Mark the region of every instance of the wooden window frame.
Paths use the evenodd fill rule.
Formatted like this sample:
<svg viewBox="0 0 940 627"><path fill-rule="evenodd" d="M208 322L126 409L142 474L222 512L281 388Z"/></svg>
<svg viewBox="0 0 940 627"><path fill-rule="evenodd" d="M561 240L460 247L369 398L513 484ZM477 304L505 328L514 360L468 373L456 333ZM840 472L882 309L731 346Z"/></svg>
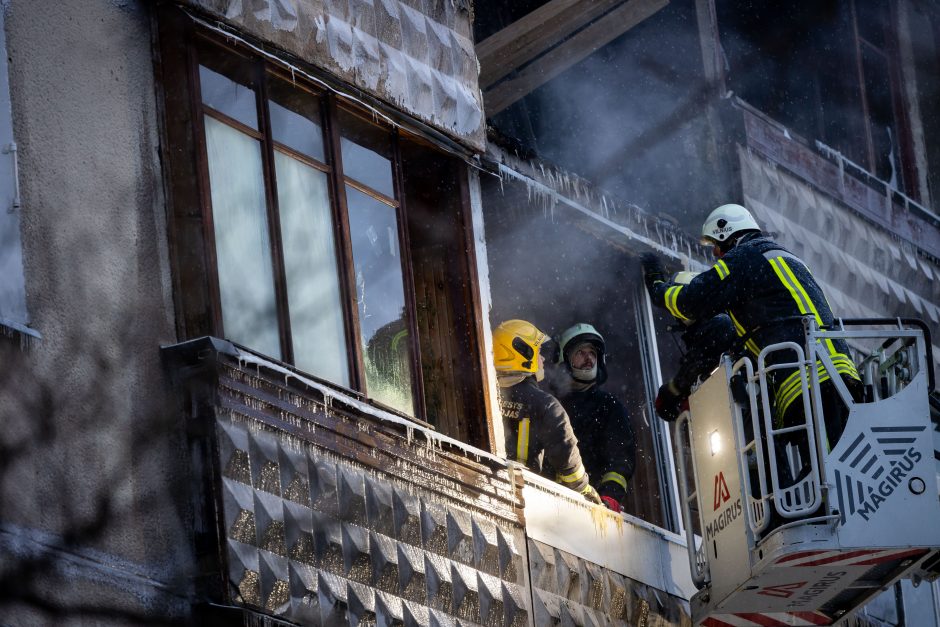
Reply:
<svg viewBox="0 0 940 627"><path fill-rule="evenodd" d="M857 6L860 0L851 0L850 7L853 53L855 61L859 93L859 100L865 125L863 132L864 136L866 160L865 166L872 175L876 173L878 156L875 152L874 140L871 131L871 107L866 89L866 78L863 60L863 47L884 58L891 97L892 113L896 135L896 145L899 151L896 156L898 188L914 200L919 201L920 195L917 183L916 164L911 126L902 86L902 73L898 51L898 34L897 3L892 1L887 3L888 22L883 25L885 42L881 47L865 38L860 31Z"/></svg>
<svg viewBox="0 0 940 627"><path fill-rule="evenodd" d="M327 175L333 226L333 238L337 264L350 389L369 399L362 350L351 233L345 189L348 185L395 210L409 342L411 353L411 389L414 413L410 418L425 422L426 412L418 335L414 284L407 225L407 211L403 191L401 160L398 127L368 119L368 114L351 103L341 102L335 94L295 77L287 78L279 67L264 58L245 54L208 33L197 32L187 54L188 72L191 82L192 131L196 146L195 153L200 201L205 228L206 264L211 294L213 334L224 337L219 279L205 133L204 116L209 116L259 141L261 149L262 171L281 355L280 361L291 365L295 361L290 323L290 314L277 193L277 180L274 162L275 150L289 155ZM223 54L232 55L248 64L255 96L258 130L253 129L202 103L199 76L199 47L212 46ZM318 101L326 162L321 162L279 143L273 138L269 108L269 84L270 80L286 80ZM340 142L339 109L387 133L390 141L394 199L344 174ZM403 413L371 398L373 403L393 412Z"/></svg>

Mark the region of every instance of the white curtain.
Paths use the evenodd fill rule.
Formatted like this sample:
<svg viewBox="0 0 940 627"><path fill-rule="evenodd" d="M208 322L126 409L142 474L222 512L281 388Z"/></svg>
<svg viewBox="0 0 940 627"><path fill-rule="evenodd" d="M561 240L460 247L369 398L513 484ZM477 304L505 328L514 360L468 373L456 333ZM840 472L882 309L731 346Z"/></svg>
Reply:
<svg viewBox="0 0 940 627"><path fill-rule="evenodd" d="M206 115L205 124L215 241L224 330L227 338L277 359L281 358L268 225L267 221L260 142Z"/></svg>
<svg viewBox="0 0 940 627"><path fill-rule="evenodd" d="M349 377L332 215L326 174L276 151L275 159L280 219L295 365L306 372L348 387Z"/></svg>

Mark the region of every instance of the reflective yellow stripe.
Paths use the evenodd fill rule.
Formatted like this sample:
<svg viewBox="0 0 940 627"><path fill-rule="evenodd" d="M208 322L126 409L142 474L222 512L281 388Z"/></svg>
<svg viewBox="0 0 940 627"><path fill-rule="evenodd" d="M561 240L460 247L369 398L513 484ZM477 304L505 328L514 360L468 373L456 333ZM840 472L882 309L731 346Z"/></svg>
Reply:
<svg viewBox="0 0 940 627"><path fill-rule="evenodd" d="M775 396L775 405L778 410L778 415L783 413L788 406L802 393L802 383L799 369L797 369L786 378L777 389ZM829 376L821 362L817 360L816 364L818 377L820 382L828 380Z"/></svg>
<svg viewBox="0 0 940 627"><path fill-rule="evenodd" d="M556 479L560 482L565 483L575 483L582 479L586 475L583 465L579 465L576 470L572 473L567 475L558 474Z"/></svg>
<svg viewBox="0 0 940 627"><path fill-rule="evenodd" d="M608 482L614 482L621 486L625 490L627 490L627 482L626 478L622 475L618 473L614 472L609 472L604 474L601 480L601 484Z"/></svg>
<svg viewBox="0 0 940 627"><path fill-rule="evenodd" d="M677 307L677 300L679 293L684 286L674 286L667 289L665 296L665 305L672 315L678 319L683 320L688 320L688 318L679 311Z"/></svg>
<svg viewBox="0 0 940 627"><path fill-rule="evenodd" d="M845 354L837 353L832 356L833 363L838 373L842 375L846 375L857 380L861 380L855 365Z"/></svg>
<svg viewBox="0 0 940 627"><path fill-rule="evenodd" d="M395 334L391 342L391 350L397 353L400 342L408 336L408 330L402 330Z"/></svg>
<svg viewBox="0 0 940 627"><path fill-rule="evenodd" d="M791 295L796 304L801 314L808 314L815 311L810 309L811 303L808 302L808 296L804 302L803 297L805 293L795 280L791 281L792 273L785 274L783 267L789 270L782 258L772 258L768 261L781 282ZM818 325L819 323L818 313L816 317Z"/></svg>
<svg viewBox="0 0 940 627"><path fill-rule="evenodd" d="M787 377L776 390L775 397L775 403L779 408L782 402L785 407L789 405L795 397L799 395L802 386L798 369ZM853 363L843 354L837 352L837 356L833 360L837 373L848 376L855 379L859 379L857 371ZM816 362L819 381L823 382L829 379L829 375L823 364L818 359Z"/></svg>
<svg viewBox="0 0 940 627"><path fill-rule="evenodd" d="M782 267L805 302L809 310L806 311L801 308L801 313L812 313L816 321L817 325L822 326L822 320L815 306L802 285L797 279L784 258L777 258L778 262Z"/></svg>
<svg viewBox="0 0 940 627"><path fill-rule="evenodd" d="M728 311L729 316L731 319L735 328L736 332L739 337L744 337L747 333L743 326L736 319L732 312ZM760 350L753 339L748 339L745 343L745 347L756 356L759 354Z"/></svg>
<svg viewBox="0 0 940 627"><path fill-rule="evenodd" d="M527 462L529 444L530 418L524 418L519 423L517 443L516 459L520 462L525 463Z"/></svg>
<svg viewBox="0 0 940 627"><path fill-rule="evenodd" d="M726 264L723 260L719 260L714 267L720 279L720 280L724 280L730 273L730 272Z"/></svg>
<svg viewBox="0 0 940 627"><path fill-rule="evenodd" d="M800 377L800 371L796 370L787 377L777 389L774 400L777 411L775 419L775 425L778 429L781 425L783 415L791 404L802 394L802 385ZM836 353L832 360L837 372L841 375L845 375L858 380L859 376L853 362L845 355L841 353ZM819 383L822 383L830 379L829 373L818 359L816 365Z"/></svg>
<svg viewBox="0 0 940 627"><path fill-rule="evenodd" d="M779 257L777 260L798 292L800 297L805 300L805 306L801 303L799 298L794 297L802 314L812 313L818 326L824 325L815 305L808 295L801 283L796 279L795 275L783 257ZM824 341L831 357L834 358L839 354L831 339L825 339ZM793 289L790 293L793 294Z"/></svg>

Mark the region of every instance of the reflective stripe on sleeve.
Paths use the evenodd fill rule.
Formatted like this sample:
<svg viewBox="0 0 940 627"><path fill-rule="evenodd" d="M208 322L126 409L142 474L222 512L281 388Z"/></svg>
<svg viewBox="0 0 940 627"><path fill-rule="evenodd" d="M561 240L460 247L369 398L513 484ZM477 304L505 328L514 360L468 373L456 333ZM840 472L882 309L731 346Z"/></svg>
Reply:
<svg viewBox="0 0 940 627"><path fill-rule="evenodd" d="M731 311L728 311L729 316L735 328L736 333L740 337L744 337L747 333L743 326L735 317ZM759 354L760 350L753 339L748 339L745 343L745 348L756 356Z"/></svg>
<svg viewBox="0 0 940 627"><path fill-rule="evenodd" d="M684 286L676 285L667 289L665 296L665 304L667 308L673 316L680 320L688 320L688 318L679 311L677 305L677 299L680 292Z"/></svg>
<svg viewBox="0 0 940 627"><path fill-rule="evenodd" d="M729 276L730 272L726 264L723 260L719 260L714 266L720 280L723 280Z"/></svg>
<svg viewBox="0 0 940 627"><path fill-rule="evenodd" d="M585 476L586 472L583 465L579 464L575 471L567 475L561 474L557 474L557 481L563 483L571 484L580 481Z"/></svg>
<svg viewBox="0 0 940 627"><path fill-rule="evenodd" d="M518 431L516 457L519 462L526 463L528 455L529 442L530 422L530 418L523 418L519 423Z"/></svg>
<svg viewBox="0 0 940 627"><path fill-rule="evenodd" d="M621 486L625 490L627 490L627 481L625 477L619 473L613 472L608 472L603 475L600 483L612 482L616 483Z"/></svg>

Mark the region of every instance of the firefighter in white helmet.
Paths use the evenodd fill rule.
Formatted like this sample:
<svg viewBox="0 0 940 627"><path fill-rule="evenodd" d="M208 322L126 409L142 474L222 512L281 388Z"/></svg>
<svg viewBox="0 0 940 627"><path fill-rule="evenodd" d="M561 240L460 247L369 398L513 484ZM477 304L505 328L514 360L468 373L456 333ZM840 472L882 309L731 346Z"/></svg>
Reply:
<svg viewBox="0 0 940 627"><path fill-rule="evenodd" d="M493 330L494 361L498 379L501 412L503 418L508 458L526 465L535 472L549 476L559 483L581 494L591 503L601 504L600 497L590 483L590 478L584 467L576 438L567 414L556 398L540 389L536 384L544 375L544 358L541 352L542 344L549 338L532 324L522 320L507 320Z"/></svg>
<svg viewBox="0 0 940 627"><path fill-rule="evenodd" d="M701 320L695 320L676 318L682 331L681 340L685 350L679 361L678 369L674 375L660 387L655 402L656 413L665 421L674 421L687 406L688 397L694 384L701 379L706 378L718 363L721 354L734 347L737 337L729 316L723 312L712 317ZM672 283L686 286L698 274L691 272L679 272L672 276Z"/></svg>
<svg viewBox="0 0 940 627"><path fill-rule="evenodd" d="M711 245L718 260L711 269L700 274L684 285L667 280L661 263L655 255L643 255L644 281L655 305L667 308L677 319L707 319L721 312L728 314L747 351L755 358L765 346L788 341L802 345L804 341L803 317L812 317L819 327L832 325L834 318L825 296L803 261L764 234L750 212L741 205L728 204L717 207L706 219L702 229L702 244ZM770 373L775 426L779 427L803 423L800 377L798 369L781 368ZM829 447L834 446L844 428L847 414L824 370L820 370L825 423ZM839 374L853 395L860 396L859 376L844 340L826 340L826 349ZM768 358L768 365L792 360L792 355L782 350Z"/></svg>
<svg viewBox="0 0 940 627"><path fill-rule="evenodd" d="M600 387L607 378L605 339L591 324L578 323L564 331L558 338L558 360L563 370L563 391L559 391L559 399L569 416L575 433L579 440L583 462L604 504L613 511L622 512L629 481L634 472L636 460L636 438L627 410L617 397Z"/></svg>

